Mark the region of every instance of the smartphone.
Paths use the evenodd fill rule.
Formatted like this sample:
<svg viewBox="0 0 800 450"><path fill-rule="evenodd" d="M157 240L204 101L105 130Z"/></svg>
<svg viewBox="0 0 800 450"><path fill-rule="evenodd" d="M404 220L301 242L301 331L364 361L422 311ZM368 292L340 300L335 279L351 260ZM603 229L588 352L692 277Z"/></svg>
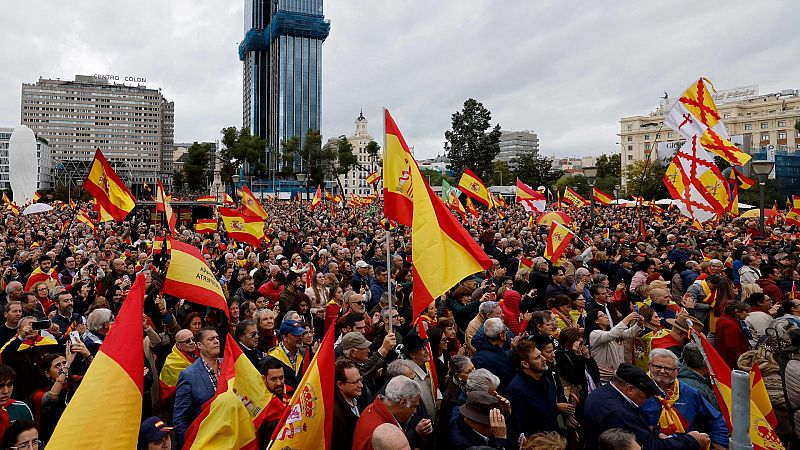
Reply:
<svg viewBox="0 0 800 450"><path fill-rule="evenodd" d="M69 337L72 345L74 345L80 343L81 341L78 331L72 331L69 333Z"/></svg>
<svg viewBox="0 0 800 450"><path fill-rule="evenodd" d="M51 325L51 321L46 319L45 320L41 320L33 322L32 325L32 329L35 330L44 330L49 329Z"/></svg>

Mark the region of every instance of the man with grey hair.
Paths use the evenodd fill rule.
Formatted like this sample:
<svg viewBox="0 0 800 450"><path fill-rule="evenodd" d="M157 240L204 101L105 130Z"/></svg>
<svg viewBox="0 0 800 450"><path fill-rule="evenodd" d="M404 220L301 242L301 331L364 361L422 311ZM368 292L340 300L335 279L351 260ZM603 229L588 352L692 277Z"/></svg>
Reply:
<svg viewBox="0 0 800 450"><path fill-rule="evenodd" d="M598 439L598 450L641 450L641 446L637 442L634 434L618 428L612 428L601 433Z"/></svg>
<svg viewBox="0 0 800 450"><path fill-rule="evenodd" d="M82 340L93 356L97 353L105 337L110 329L113 322L113 314L111 310L106 308L99 308L94 310L88 315L87 322L88 331L83 335Z"/></svg>
<svg viewBox="0 0 800 450"><path fill-rule="evenodd" d="M670 423L677 414L686 428L683 432L698 431L708 434L712 443L727 448L728 444L728 428L719 410L715 409L699 392L690 386L678 380L678 358L672 351L665 349L653 349L649 355L649 373L663 393L650 398L644 402L640 408L648 424L658 429L661 424ZM661 425L661 433L672 435L675 431Z"/></svg>
<svg viewBox="0 0 800 450"><path fill-rule="evenodd" d="M689 342L683 347L681 358L683 363L679 366L678 377L679 381L694 388L717 410L719 410L717 399L712 386L709 376L709 372L700 349L694 342Z"/></svg>
<svg viewBox="0 0 800 450"><path fill-rule="evenodd" d="M465 353L469 356L474 355L477 349L473 346L472 339L477 333L487 319L494 317L502 318L502 308L500 308L499 302L493 301L485 301L479 305L478 313L469 323L465 331Z"/></svg>
<svg viewBox="0 0 800 450"><path fill-rule="evenodd" d="M485 368L490 370L500 378L500 390L502 391L514 375L514 370L511 360L510 350L503 350L507 340L507 330L501 318L493 317L487 319L484 324L484 332L485 340L475 342L480 345L472 359L472 361L476 369Z"/></svg>
<svg viewBox="0 0 800 450"><path fill-rule="evenodd" d="M500 383L500 379L494 374L486 368L480 368L469 374L466 384L466 392L478 391L487 392L491 394L495 394Z"/></svg>
<svg viewBox="0 0 800 450"><path fill-rule="evenodd" d="M22 283L18 281L12 281L7 284L5 290L6 298L6 302L11 301L21 301L24 288Z"/></svg>
<svg viewBox="0 0 800 450"><path fill-rule="evenodd" d="M373 403L366 408L362 412L356 425L353 441L353 450L373 450L372 439L373 432L382 424L390 424L399 428L413 415L420 403L420 387L414 380L402 375L394 377L387 385L385 394L377 396Z"/></svg>

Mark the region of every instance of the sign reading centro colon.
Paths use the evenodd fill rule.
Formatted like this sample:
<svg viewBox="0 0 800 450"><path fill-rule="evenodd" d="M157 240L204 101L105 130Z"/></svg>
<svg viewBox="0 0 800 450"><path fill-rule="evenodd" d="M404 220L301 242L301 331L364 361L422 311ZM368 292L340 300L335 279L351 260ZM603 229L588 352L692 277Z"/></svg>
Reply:
<svg viewBox="0 0 800 450"><path fill-rule="evenodd" d="M147 78L143 77L125 76L113 75L108 75L94 74L94 78L99 79L110 81L121 81L126 82L145 83Z"/></svg>

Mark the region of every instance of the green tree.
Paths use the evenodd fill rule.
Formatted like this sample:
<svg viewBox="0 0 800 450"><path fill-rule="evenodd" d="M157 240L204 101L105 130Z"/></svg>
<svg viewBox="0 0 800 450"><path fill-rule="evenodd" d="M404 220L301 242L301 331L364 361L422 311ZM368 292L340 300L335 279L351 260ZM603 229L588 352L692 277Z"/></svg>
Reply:
<svg viewBox="0 0 800 450"><path fill-rule="evenodd" d="M182 189L185 181L185 177L184 172L180 170L176 170L173 174L173 191L178 191Z"/></svg>
<svg viewBox="0 0 800 450"><path fill-rule="evenodd" d="M344 192L339 176L346 174L357 166L360 166L357 155L353 154L353 146L345 136L340 136L334 145L326 145L322 151L322 159L325 165L325 172L333 177L339 186L340 192Z"/></svg>
<svg viewBox="0 0 800 450"><path fill-rule="evenodd" d="M377 163L380 158L380 153L381 147L377 142L373 140L368 143L365 148L367 154L373 166Z"/></svg>
<svg viewBox="0 0 800 450"><path fill-rule="evenodd" d="M210 157L210 144L201 144L194 142L187 151L187 158L183 170L186 182L188 182L189 188L193 190L197 190L204 189L207 183L209 173L208 168Z"/></svg>
<svg viewBox="0 0 800 450"><path fill-rule="evenodd" d="M552 187L558 179L562 177L564 171L554 168L550 159L536 154L529 153L513 160L516 165L516 169L512 174L535 189L540 185L548 187Z"/></svg>
<svg viewBox="0 0 800 450"><path fill-rule="evenodd" d="M501 134L501 129L499 124L490 130L491 112L476 100L469 98L464 103L463 110L452 114L452 130L445 132L445 140L444 148L451 163L451 168L457 176L466 168L470 168L475 174L483 180L487 180L493 176L493 161L500 151L499 143Z"/></svg>
<svg viewBox="0 0 800 450"><path fill-rule="evenodd" d="M654 161L637 161L629 165L626 172L628 194L632 196L637 195L641 196L646 199L659 199L668 197L669 194L663 182L663 177L667 168L660 166Z"/></svg>
<svg viewBox="0 0 800 450"><path fill-rule="evenodd" d="M768 209L773 207L775 201L777 201L779 209L783 209L785 206L786 198L782 193L778 181L774 179L768 179L765 183L765 208ZM745 190L739 188L739 202L760 207L760 187L757 182L752 188Z"/></svg>
<svg viewBox="0 0 800 450"><path fill-rule="evenodd" d="M621 178L614 176L608 175L610 176L598 177L595 182L595 186L599 189L611 195L614 195L614 190L616 186L620 186Z"/></svg>
<svg viewBox="0 0 800 450"><path fill-rule="evenodd" d="M621 174L621 156L618 152L609 156L604 154L598 157L596 162L596 166L598 169L598 173L597 177L601 178L609 176L620 178Z"/></svg>
<svg viewBox="0 0 800 450"><path fill-rule="evenodd" d="M218 153L218 158L220 162L220 175L223 180L230 180L232 185L232 175L236 174L241 166L246 162L251 167L251 173L258 174L263 174L265 170L265 166L262 160L266 154L266 141L257 136L252 136L249 127L243 127L240 131L235 127L226 127L221 130L223 147Z"/></svg>
<svg viewBox="0 0 800 450"><path fill-rule="evenodd" d="M308 176L308 185L314 187L324 184L325 178L325 167L323 159L322 144L322 138L319 130L315 130L308 128L306 136L301 148L300 153L305 170Z"/></svg>
<svg viewBox="0 0 800 450"><path fill-rule="evenodd" d="M493 174L492 181L494 185L510 185L514 183L514 177L510 169L508 162L504 161L495 161L493 165Z"/></svg>
<svg viewBox="0 0 800 450"><path fill-rule="evenodd" d="M293 136L286 140L282 140L280 146L280 161L282 165L281 173L286 177L291 176L294 172L294 164L300 149L300 140L298 136Z"/></svg>
<svg viewBox="0 0 800 450"><path fill-rule="evenodd" d="M570 175L565 175L558 179L555 183L557 190L563 194L566 187L569 187L586 199L589 200L589 187L587 178L580 174L568 174Z"/></svg>
<svg viewBox="0 0 800 450"><path fill-rule="evenodd" d="M446 181L452 185L455 185L454 180L446 175L444 175L439 171L434 169L426 168L421 171L424 176L428 179L431 186L442 186L442 180Z"/></svg>

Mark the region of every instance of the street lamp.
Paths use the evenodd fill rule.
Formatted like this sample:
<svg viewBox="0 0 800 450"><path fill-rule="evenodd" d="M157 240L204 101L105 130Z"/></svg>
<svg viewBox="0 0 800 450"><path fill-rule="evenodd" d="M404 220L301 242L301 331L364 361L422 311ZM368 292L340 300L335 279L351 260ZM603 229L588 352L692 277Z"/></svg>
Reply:
<svg viewBox="0 0 800 450"><path fill-rule="evenodd" d="M594 185L598 172L598 168L595 166L591 166L583 168L583 174L587 179L589 184L590 190L590 220L592 231L594 230L595 224L594 197Z"/></svg>
<svg viewBox="0 0 800 450"><path fill-rule="evenodd" d="M760 187L760 214L759 218L760 230L760 234L762 238L765 236L765 222L764 218L765 202L765 186L767 178L774 168L774 162L765 160L751 161L751 169L756 176Z"/></svg>
<svg viewBox="0 0 800 450"><path fill-rule="evenodd" d="M240 180L240 175L238 174L233 174L231 177L232 183L233 183L231 196L235 200L237 197L236 193L237 189L237 186Z"/></svg>
<svg viewBox="0 0 800 450"><path fill-rule="evenodd" d="M308 200L308 191L307 178L307 174L303 173L297 173L295 174L297 179L301 184L305 184L306 190L306 200Z"/></svg>

